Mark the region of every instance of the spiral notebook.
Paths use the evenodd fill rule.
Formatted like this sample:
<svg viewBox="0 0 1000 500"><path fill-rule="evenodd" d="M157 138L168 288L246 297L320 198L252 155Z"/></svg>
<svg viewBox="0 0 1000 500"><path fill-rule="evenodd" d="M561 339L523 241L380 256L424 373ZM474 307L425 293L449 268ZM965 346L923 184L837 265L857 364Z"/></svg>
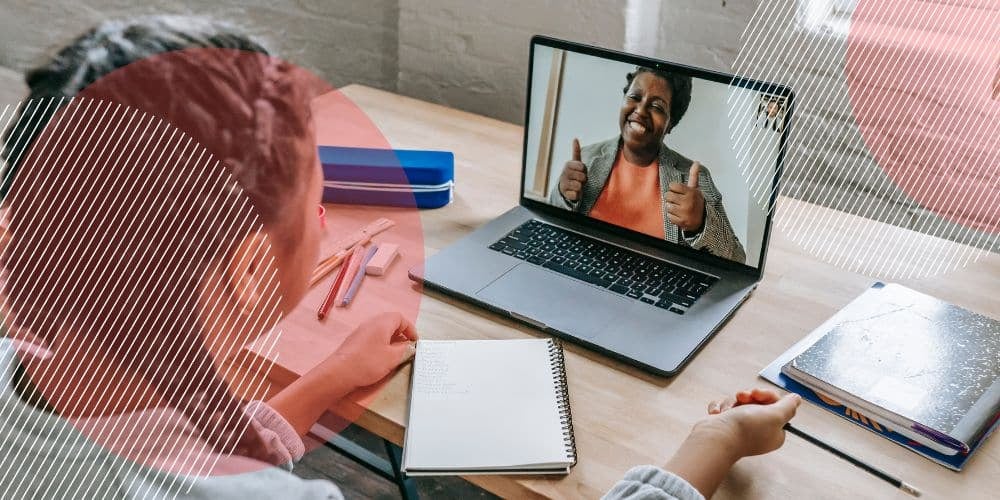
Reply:
<svg viewBox="0 0 1000 500"><path fill-rule="evenodd" d="M577 462L562 346L553 339L527 339L520 340L418 341L414 363L408 420L404 442L402 469L408 475L530 474L565 474Z"/></svg>

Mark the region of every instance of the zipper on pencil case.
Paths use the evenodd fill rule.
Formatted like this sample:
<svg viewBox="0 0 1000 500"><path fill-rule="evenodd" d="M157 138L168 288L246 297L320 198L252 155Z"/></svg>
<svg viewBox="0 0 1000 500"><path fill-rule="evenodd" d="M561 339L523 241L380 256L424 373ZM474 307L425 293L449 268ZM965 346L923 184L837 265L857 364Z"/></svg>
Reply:
<svg viewBox="0 0 1000 500"><path fill-rule="evenodd" d="M454 181L450 181L437 185L407 185L383 183L353 182L346 182L328 181L324 183L324 188L328 188L344 190L378 191L383 192L411 192L415 193L426 192L439 192L448 191L453 188Z"/></svg>

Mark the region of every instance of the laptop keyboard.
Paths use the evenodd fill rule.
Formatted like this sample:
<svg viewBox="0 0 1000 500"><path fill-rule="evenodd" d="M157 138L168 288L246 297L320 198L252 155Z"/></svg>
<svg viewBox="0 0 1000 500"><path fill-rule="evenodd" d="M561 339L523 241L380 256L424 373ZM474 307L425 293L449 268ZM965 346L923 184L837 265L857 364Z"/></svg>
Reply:
<svg viewBox="0 0 1000 500"><path fill-rule="evenodd" d="M716 282L717 278L594 239L532 219L515 229L488 248L585 282L604 288L625 296L681 315L690 307Z"/></svg>

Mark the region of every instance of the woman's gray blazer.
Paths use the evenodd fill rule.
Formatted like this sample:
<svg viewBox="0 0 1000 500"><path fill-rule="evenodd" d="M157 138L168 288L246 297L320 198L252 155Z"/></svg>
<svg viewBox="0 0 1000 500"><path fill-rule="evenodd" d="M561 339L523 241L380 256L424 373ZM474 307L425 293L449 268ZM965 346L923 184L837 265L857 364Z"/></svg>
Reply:
<svg viewBox="0 0 1000 500"><path fill-rule="evenodd" d="M665 240L743 263L746 259L745 250L734 233L723 206L722 196L716 187L707 168L701 167L698 184L705 198L705 217L704 228L700 234L688 235L670 222L667 216L666 194L671 183L686 183L692 161L661 144L659 159L659 177L661 189L661 212L664 222ZM548 199L552 205L571 210L585 215L589 214L608 180L618 152L620 137L610 139L581 148L581 158L586 167L587 179L578 202L566 201L559 191L558 182L551 191Z"/></svg>

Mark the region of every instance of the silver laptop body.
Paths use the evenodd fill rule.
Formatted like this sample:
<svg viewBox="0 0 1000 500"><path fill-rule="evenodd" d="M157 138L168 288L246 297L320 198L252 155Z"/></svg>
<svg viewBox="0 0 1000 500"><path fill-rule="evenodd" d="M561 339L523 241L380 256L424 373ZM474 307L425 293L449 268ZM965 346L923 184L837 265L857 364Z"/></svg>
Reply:
<svg viewBox="0 0 1000 500"><path fill-rule="evenodd" d="M520 204L428 259L422 267L410 270L411 278L434 290L457 297L659 375L674 375L699 350L749 296L762 275L793 96L786 87L540 36L532 38ZM536 161L537 143L529 134L536 134L538 111L532 107L552 104L539 99L538 84L533 96L533 77L538 68L560 69L559 77L568 78L583 65L569 66L577 60L598 65L602 59L614 64L655 68L686 76L710 86L725 85L745 90L757 111L748 134L777 145L777 152L752 161L772 162L762 214L753 225L758 243L751 252L757 262L740 263L614 225L553 205L530 191L529 165ZM580 266L577 249L599 247L601 255L615 255L616 262L632 254L632 261L657 270L656 275L684 276L684 288L646 284L620 278L621 272L604 274L611 282L592 276L594 266ZM560 245L577 259L570 264L587 269L586 273L552 264ZM537 231L544 231L539 244L559 240L553 249L527 254L521 241L537 245ZM641 291L625 291L614 283L628 282ZM768 112L767 103L780 98L780 110ZM565 92L570 82L553 79L551 72L547 76ZM566 119L558 127L571 127L574 120ZM685 291L698 291L697 298L684 296ZM553 57L561 58L562 68L550 62ZM549 126L550 139L559 134ZM726 210L738 218L738 210ZM557 188L550 182L545 191ZM556 161L550 169L561 169ZM684 126L687 115L676 128Z"/></svg>

